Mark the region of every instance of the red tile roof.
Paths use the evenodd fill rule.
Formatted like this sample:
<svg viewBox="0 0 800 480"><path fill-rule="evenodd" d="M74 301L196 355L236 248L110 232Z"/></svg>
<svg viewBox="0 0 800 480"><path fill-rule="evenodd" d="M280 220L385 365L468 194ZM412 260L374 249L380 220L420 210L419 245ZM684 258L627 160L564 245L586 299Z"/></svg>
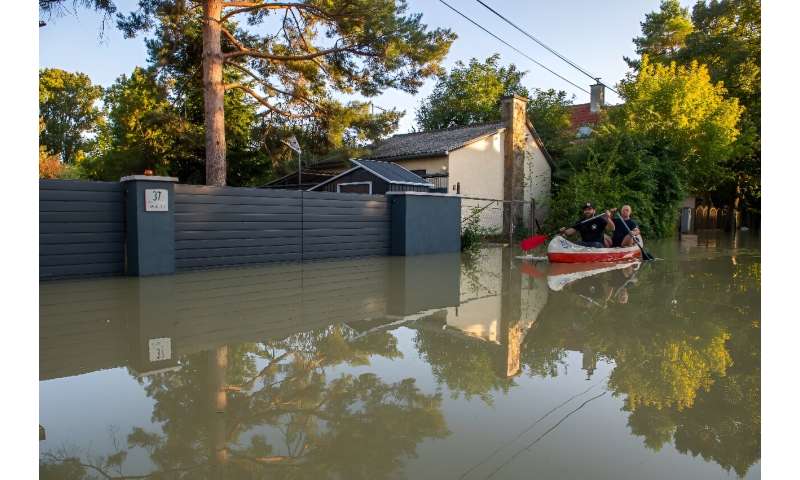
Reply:
<svg viewBox="0 0 800 480"><path fill-rule="evenodd" d="M583 125L594 125L598 123L600 119L600 112L591 112L589 103L574 105L570 106L571 120L571 129L576 130Z"/></svg>

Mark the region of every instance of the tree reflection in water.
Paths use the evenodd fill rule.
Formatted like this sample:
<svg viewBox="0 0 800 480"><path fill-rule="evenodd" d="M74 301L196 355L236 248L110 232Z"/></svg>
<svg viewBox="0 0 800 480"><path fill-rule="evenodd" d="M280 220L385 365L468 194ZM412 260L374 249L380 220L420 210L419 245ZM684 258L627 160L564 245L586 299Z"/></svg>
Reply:
<svg viewBox="0 0 800 480"><path fill-rule="evenodd" d="M460 288L478 299L469 305L462 300L459 311L443 310L405 325L415 330L414 345L440 385L445 385L453 398L478 399L490 405L495 396L514 395L515 386L531 377L557 377L567 366L567 352L581 352L587 378L602 360L612 365L607 388L621 400L631 434L641 437L645 447L656 451L671 443L680 452L701 457L743 477L760 458L760 263L757 256L703 258L696 262L680 257L643 266L632 282L630 272L617 271L582 279L546 296L521 294L547 287L543 278L521 278L512 258L503 251L495 271L465 269ZM128 450L144 449L153 465L153 478L381 478L402 476L403 459L414 456L421 441L449 436L440 395L421 393L412 377L390 384L373 374L337 373L336 367L369 366L371 357L401 358L395 335L378 329L362 336L341 324L292 336L283 340L225 346L182 358L179 371L158 373L141 380L148 396L156 402L151 417L161 430L135 428L127 437L127 448L90 465L62 457L43 455L41 478L119 477ZM496 325L484 320L483 307L497 317ZM476 338L475 331L492 332Z"/></svg>
<svg viewBox="0 0 800 480"><path fill-rule="evenodd" d="M370 356L400 357L395 337L385 331L352 340L346 326L332 326L328 328L296 335L281 341L226 346L182 358L180 370L152 375L144 382L147 395L155 400L152 419L162 427L160 432L136 428L127 436L128 449L143 448L157 469L149 475L155 478L261 478L265 475L276 478L384 478L395 475L402 467L402 458L415 455L417 444L427 438L443 438L449 435L441 409L441 397L421 393L411 377L395 383L386 383L371 372L359 375L343 374L331 378L330 368L340 365L368 365ZM56 465L47 465L43 469L79 469L74 459ZM84 465L82 473L98 473L98 469ZM110 469L100 474L115 477ZM109 467L104 460L98 467Z"/></svg>
<svg viewBox="0 0 800 480"><path fill-rule="evenodd" d="M671 440L678 451L711 460L742 477L760 457L760 262L753 257L732 261L726 257L700 263L674 261L642 269L635 286L627 288L629 294L626 304L601 302L614 287L615 275L603 275L582 280L566 288L563 295L552 295L535 328L528 334L522 348L522 358L529 375L556 376L566 350L577 350L611 361L614 366L608 382L609 389L624 399L624 410L630 412L628 423L632 433L643 437L646 446L656 451ZM585 298L588 291L598 295L593 303Z"/></svg>

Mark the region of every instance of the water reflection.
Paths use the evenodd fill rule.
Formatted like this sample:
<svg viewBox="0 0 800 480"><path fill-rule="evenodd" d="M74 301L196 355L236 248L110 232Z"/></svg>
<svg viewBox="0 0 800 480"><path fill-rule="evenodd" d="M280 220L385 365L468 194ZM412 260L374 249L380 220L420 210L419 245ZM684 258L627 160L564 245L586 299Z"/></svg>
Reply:
<svg viewBox="0 0 800 480"><path fill-rule="evenodd" d="M612 269L533 265L517 260L510 249L489 248L476 255L391 258L192 273L173 277L41 283L40 290L40 379L64 381L62 389L91 372L127 370L149 403L150 421L124 421L126 410L113 413L121 424L131 424L103 446L63 430L74 410L47 399L42 415L48 439L41 442L41 478L82 478L142 475L163 478L404 478L429 455L460 470L464 462L441 452L449 447L483 440L462 437L451 424L461 406L478 402L487 417L504 414L495 405L517 399L524 403L532 388L556 391L573 371L595 384L599 365L613 365L600 376L619 403L618 409L628 432L652 452L674 451L703 459L744 477L760 459L760 264L757 252L738 242L734 254L719 254L722 239L713 247L706 241L691 245L665 243L656 254L666 261L644 265L634 264ZM550 462L581 462L565 453ZM73 449L62 448L65 436L76 445ZM526 471L536 473L540 467L531 462ZM486 441L487 454L498 446ZM97 399L85 398L89 409Z"/></svg>

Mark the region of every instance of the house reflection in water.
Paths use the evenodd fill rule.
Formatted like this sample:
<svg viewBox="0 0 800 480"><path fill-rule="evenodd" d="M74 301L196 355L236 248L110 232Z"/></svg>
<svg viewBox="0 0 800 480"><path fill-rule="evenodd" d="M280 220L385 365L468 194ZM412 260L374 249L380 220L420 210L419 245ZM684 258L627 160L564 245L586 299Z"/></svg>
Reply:
<svg viewBox="0 0 800 480"><path fill-rule="evenodd" d="M502 377L511 377L520 373L520 348L527 333L535 323L548 298L547 284L543 279L523 277L519 268L519 261L514 259L514 254L511 249L497 247L482 250L480 258L466 264L461 273L461 292L459 306L448 308L446 321L447 327L465 335L493 344L490 348L496 351L495 372Z"/></svg>

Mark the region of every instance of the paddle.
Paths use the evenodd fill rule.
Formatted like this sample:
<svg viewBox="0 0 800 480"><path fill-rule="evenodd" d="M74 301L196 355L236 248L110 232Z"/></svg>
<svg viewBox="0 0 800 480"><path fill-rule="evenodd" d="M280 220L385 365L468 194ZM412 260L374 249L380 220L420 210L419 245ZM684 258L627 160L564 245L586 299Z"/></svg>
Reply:
<svg viewBox="0 0 800 480"><path fill-rule="evenodd" d="M646 251L641 244L636 236L633 235L630 229L627 224L618 212L617 217L623 222L621 222L634 242L639 248L642 254L643 260L648 261L655 260L655 258Z"/></svg>
<svg viewBox="0 0 800 480"><path fill-rule="evenodd" d="M520 245L523 251L531 250L544 243L548 238L560 232L556 231L549 234L538 235L532 236L522 240ZM607 214L604 212L589 218L580 221L568 228L575 228L582 224L600 217Z"/></svg>

